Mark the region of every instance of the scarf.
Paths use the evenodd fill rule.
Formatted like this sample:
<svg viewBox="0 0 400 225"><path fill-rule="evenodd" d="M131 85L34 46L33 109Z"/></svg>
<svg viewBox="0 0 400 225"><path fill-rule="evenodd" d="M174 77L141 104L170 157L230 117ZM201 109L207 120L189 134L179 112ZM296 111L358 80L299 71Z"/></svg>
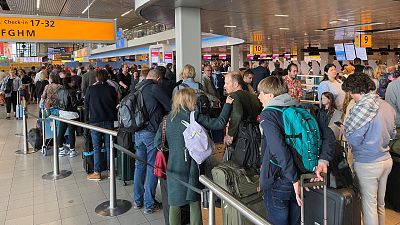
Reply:
<svg viewBox="0 0 400 225"><path fill-rule="evenodd" d="M363 95L358 103L351 109L348 117L344 125L345 127L345 132L349 134L362 127L371 121L377 114L379 107L378 96L374 93L369 93L364 95Z"/></svg>

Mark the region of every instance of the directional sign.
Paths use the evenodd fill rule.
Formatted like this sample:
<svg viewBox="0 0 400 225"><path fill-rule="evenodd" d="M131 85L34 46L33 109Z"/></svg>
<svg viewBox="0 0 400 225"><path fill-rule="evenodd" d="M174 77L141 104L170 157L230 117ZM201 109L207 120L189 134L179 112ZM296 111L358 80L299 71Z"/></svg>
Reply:
<svg viewBox="0 0 400 225"><path fill-rule="evenodd" d="M116 20L90 19L57 17L40 17L32 16L10 15L1 14L0 17L0 39L3 41L26 42L84 42L107 43L115 43Z"/></svg>

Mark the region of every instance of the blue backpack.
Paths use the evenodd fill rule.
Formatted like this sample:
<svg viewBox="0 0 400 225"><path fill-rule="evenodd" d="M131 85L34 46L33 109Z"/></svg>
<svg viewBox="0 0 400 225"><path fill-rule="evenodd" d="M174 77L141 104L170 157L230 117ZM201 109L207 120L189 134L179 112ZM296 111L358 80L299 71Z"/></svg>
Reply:
<svg viewBox="0 0 400 225"><path fill-rule="evenodd" d="M299 107L275 108L277 107L267 107L267 109L271 109L276 110L282 112L282 116L284 125L285 139L286 143L289 145L293 155L294 161L296 165L302 173L311 172L315 169L313 168L318 165L318 159L319 159L321 143L322 143L320 131L316 119L312 116L310 112L303 108ZM280 166L272 160L269 161L276 166Z"/></svg>

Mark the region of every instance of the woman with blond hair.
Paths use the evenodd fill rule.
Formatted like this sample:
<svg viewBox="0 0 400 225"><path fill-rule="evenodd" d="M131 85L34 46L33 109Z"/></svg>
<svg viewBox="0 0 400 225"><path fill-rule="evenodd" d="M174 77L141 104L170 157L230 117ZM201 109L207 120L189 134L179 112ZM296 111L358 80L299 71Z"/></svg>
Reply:
<svg viewBox="0 0 400 225"><path fill-rule="evenodd" d="M203 90L203 87L201 83L195 81L196 73L195 69L192 65L188 64L186 64L182 69L181 74L180 72L179 78L183 80L181 84L174 88L173 93L174 96L176 92L181 89L187 87L193 88L195 90Z"/></svg>
<svg viewBox="0 0 400 225"><path fill-rule="evenodd" d="M206 129L216 130L224 128L228 120L232 107L233 98L228 97L226 103L223 108L221 113L218 118L214 118L195 112L196 94L192 88L184 88L176 92L173 97L172 110L166 118L166 139L169 149L169 154L167 166L167 177L172 176L190 184L195 187L201 189L201 185L199 181L199 165L191 157L185 146L183 132L186 128L182 121L190 122L190 114L194 111L195 120ZM190 208L190 225L198 225L202 224L200 200L200 195L173 179L167 179L168 198L168 202L170 206L169 211L169 224L181 224L181 211L180 207L189 204ZM161 146L162 129L163 125L161 123L155 138L155 142L156 146Z"/></svg>

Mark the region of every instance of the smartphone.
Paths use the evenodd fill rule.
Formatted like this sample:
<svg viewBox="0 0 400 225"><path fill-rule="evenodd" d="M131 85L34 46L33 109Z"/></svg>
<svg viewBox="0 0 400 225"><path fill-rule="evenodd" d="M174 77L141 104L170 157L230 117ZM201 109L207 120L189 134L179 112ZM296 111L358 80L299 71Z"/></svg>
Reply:
<svg viewBox="0 0 400 225"><path fill-rule="evenodd" d="M344 124L339 121L337 121L333 123L338 126L339 126L339 127L343 125Z"/></svg>

